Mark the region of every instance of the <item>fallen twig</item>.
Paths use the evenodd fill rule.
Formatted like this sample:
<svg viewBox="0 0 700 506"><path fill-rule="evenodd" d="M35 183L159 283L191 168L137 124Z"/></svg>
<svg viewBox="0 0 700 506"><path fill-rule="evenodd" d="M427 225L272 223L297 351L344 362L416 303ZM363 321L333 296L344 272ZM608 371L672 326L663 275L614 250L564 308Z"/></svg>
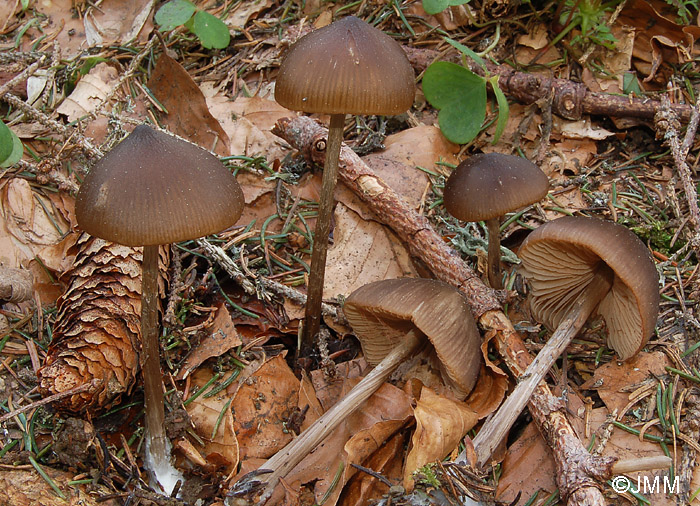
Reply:
<svg viewBox="0 0 700 506"><path fill-rule="evenodd" d="M686 159L688 152L696 133L700 114L699 106L694 107L684 141L681 144L679 131L681 127L677 113L672 109L668 96L663 96L661 101L662 105L654 119L658 137L663 138L665 143L670 147L675 167L683 188L689 212L689 223L691 227L690 242L691 246L695 252L696 258L700 259L700 209L698 205L698 195Z"/></svg>
<svg viewBox="0 0 700 506"><path fill-rule="evenodd" d="M498 85L504 93L524 104L533 104L542 99L552 101L552 112L566 119L577 120L586 114L651 119L662 106L661 102L656 100L593 92L583 84L564 79L547 77L515 70L507 65L495 65L486 63L489 74L499 76ZM414 67L421 72L433 61L440 57L440 52L432 49L403 47ZM692 111L692 106L685 104L671 104L671 108L682 121L689 121ZM469 59L468 64L473 72L483 76L484 70L475 62Z"/></svg>
<svg viewBox="0 0 700 506"><path fill-rule="evenodd" d="M93 380L92 382L86 383L65 391L48 396L30 404L18 408L0 417L0 424L20 414L47 404L49 404L57 400L77 394L91 389L97 386L101 382L98 380Z"/></svg>
<svg viewBox="0 0 700 506"><path fill-rule="evenodd" d="M407 205L405 201L374 174L350 148L343 146L341 152L339 178L369 206L380 221L391 227L408 247L412 255L422 260L437 278L459 288L465 295L475 316L488 336L494 338L500 353L513 375L520 378L532 359L522 340L502 311L493 291L484 284L455 251L450 248L434 230L426 218ZM589 455L566 418L559 399L553 395L547 384L541 382L529 402L530 412L553 451L557 466L557 480L561 496L568 499L568 505L604 505L605 501L600 490L599 480L609 475L613 459ZM324 159L326 129L308 117L282 118L272 131L288 142L309 160L318 163Z"/></svg>

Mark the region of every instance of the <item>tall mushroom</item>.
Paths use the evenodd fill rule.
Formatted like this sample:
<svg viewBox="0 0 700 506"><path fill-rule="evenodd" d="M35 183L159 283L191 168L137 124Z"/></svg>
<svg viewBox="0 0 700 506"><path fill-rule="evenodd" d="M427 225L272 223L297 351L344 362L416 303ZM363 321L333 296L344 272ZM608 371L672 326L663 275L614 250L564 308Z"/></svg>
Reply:
<svg viewBox="0 0 700 506"><path fill-rule="evenodd" d="M406 56L399 44L386 34L353 16L348 16L303 37L290 48L280 68L275 87L275 100L286 108L307 112L330 114L330 124L317 222L315 230L302 341L302 347L309 347L320 327L320 310L322 299L328 238L333 204L333 192L337 181L338 163L346 114L381 115L394 115L402 113L411 107L415 96L414 74Z"/></svg>
<svg viewBox="0 0 700 506"><path fill-rule="evenodd" d="M525 239L518 253L522 262L520 270L530 286L530 307L534 318L555 331L523 374L522 379L496 414L482 428L474 441L478 465L483 465L509 429L512 423L528 401L535 388L580 330L593 312L597 311L605 321L608 333L608 343L623 361L640 351L654 331L659 307L658 274L648 249L632 232L621 225L593 218L563 217L540 226Z"/></svg>
<svg viewBox="0 0 700 506"><path fill-rule="evenodd" d="M243 194L234 176L215 156L193 144L140 124L128 136L93 166L81 186L76 199L76 216L79 227L93 236L132 247L143 246L141 335L142 345L140 360L144 380L145 402L146 449L147 463L163 487L169 491L175 483L163 483L172 470L169 455L169 447L164 428L164 408L158 336L158 246L200 237L221 231L235 223L241 215L244 204Z"/></svg>
<svg viewBox="0 0 700 506"><path fill-rule="evenodd" d="M464 399L474 386L480 369L481 359L481 338L466 301L459 291L447 284L434 280L410 278L376 281L356 289L345 301L344 314L359 339L368 364L376 366L352 390L301 434L260 467L271 472L262 476L265 489L260 504L268 498L279 479L283 477L364 401L370 397L402 362L425 346L430 346L439 361L443 379L458 399ZM245 490L245 486L238 484L229 495L234 497L238 488Z"/></svg>
<svg viewBox="0 0 700 506"><path fill-rule="evenodd" d="M448 212L460 220L470 222L485 221L488 229L488 279L492 288L499 289L503 287L500 272L500 218L507 213L541 200L547 193L549 182L547 176L533 163L522 157L498 153L473 155L458 165L446 181L444 191L444 203Z"/></svg>

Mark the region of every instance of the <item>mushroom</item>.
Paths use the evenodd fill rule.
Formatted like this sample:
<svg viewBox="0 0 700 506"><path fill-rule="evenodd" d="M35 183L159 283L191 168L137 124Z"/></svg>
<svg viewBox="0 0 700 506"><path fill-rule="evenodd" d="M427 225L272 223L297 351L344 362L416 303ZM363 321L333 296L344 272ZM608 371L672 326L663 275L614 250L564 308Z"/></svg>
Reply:
<svg viewBox="0 0 700 506"><path fill-rule="evenodd" d="M315 230L302 341L302 347L309 347L320 326L320 310L322 299L328 239L333 202L333 193L337 179L338 163L346 114L383 115L397 115L409 109L413 103L415 92L414 73L403 50L397 42L387 35L354 16L348 16L303 37L291 47L281 65L275 86L275 100L286 108L305 112L330 114L330 124L317 222Z"/></svg>
<svg viewBox="0 0 700 506"><path fill-rule="evenodd" d="M445 283L429 279L403 278L373 282L354 291L345 301L344 313L361 343L367 362L375 367L352 390L301 434L261 466L255 476L264 469L269 471L263 482L266 488L259 503L264 502L271 494L278 480L283 477L364 401L370 397L403 361L426 346L430 346L439 360L442 377L457 398L464 399L475 384L481 365L480 336L466 301L460 292ZM245 490L245 479L228 494L235 497L237 489Z"/></svg>
<svg viewBox="0 0 700 506"><path fill-rule="evenodd" d="M528 282L531 290L530 308L534 317L551 329L557 328L555 334L564 333L575 335L595 308L605 321L608 331L608 344L618 355L621 360L627 360L641 350L653 333L657 321L659 304L658 274L648 249L633 232L618 224L597 219L577 217L564 217L545 224L531 233L522 244L518 254L522 261L521 272Z"/></svg>
<svg viewBox="0 0 700 506"><path fill-rule="evenodd" d="M76 216L79 227L93 236L132 247L143 246L141 320L142 347L140 359L144 382L145 399L146 453L151 470L164 488L168 486L164 481L173 470L169 457L169 446L164 429L164 405L159 356L158 321L158 246L216 233L234 224L241 215L244 204L243 194L234 176L215 156L193 144L141 124L129 135L93 166L81 186L76 199Z"/></svg>
<svg viewBox="0 0 700 506"><path fill-rule="evenodd" d="M528 282L531 292L530 307L534 318L555 331L533 361L520 377L523 378L499 409L484 425L473 442L478 466L485 464L529 399L536 387L596 309L606 322L608 333L608 343L623 361L631 357L644 346L654 331L659 307L658 274L648 249L632 232L621 225L593 218L575 217L563 217L540 226L525 239L518 253L521 263L520 271ZM464 451L457 460L463 462L467 459Z"/></svg>
<svg viewBox="0 0 700 506"><path fill-rule="evenodd" d="M503 287L500 271L500 218L507 213L541 200L547 193L549 182L547 176L533 163L522 157L497 153L476 154L459 164L446 181L443 196L445 207L449 213L460 220L469 222L486 221L488 233L488 280L493 289L499 289Z"/></svg>

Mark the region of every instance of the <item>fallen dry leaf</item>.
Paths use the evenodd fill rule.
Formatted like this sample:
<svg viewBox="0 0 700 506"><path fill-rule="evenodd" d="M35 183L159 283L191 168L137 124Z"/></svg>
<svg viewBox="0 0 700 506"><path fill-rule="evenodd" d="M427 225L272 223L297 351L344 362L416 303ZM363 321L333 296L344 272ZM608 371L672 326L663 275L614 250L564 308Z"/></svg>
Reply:
<svg viewBox="0 0 700 506"><path fill-rule="evenodd" d="M413 472L428 463L442 459L457 447L462 439L478 420L477 413L464 402L451 399L436 394L429 388L423 388L414 410L416 428L412 438L412 446L406 459L404 471L404 486L408 491L413 488Z"/></svg>
<svg viewBox="0 0 700 506"><path fill-rule="evenodd" d="M285 479L287 486L295 491L305 484L311 484L315 498L319 501L328 493L324 506L334 506L347 480L355 473L350 462L361 463L412 418L412 413L409 396L399 389L389 384L385 383L361 406L349 416L309 455L289 473ZM336 379L330 380L322 375L322 371L316 371L312 374L319 399L326 398L324 404L327 408L336 402L360 380L347 380L348 376L354 376L358 368L356 362L338 364ZM270 501L274 501L283 495L279 485Z"/></svg>
<svg viewBox="0 0 700 506"><path fill-rule="evenodd" d="M141 35L142 42L146 40L148 34L153 27L151 16L155 0L104 0L98 8L90 6L85 12L83 19L86 40L89 47L102 46L109 44L127 44Z"/></svg>
<svg viewBox="0 0 700 506"><path fill-rule="evenodd" d="M634 387L646 380L666 374L665 367L671 365L667 356L660 351L650 353L641 352L631 359L625 362L612 361L597 368L591 378L581 385L581 389L595 389L610 412L617 410L622 414L625 407L629 404L631 391L629 387Z"/></svg>
<svg viewBox="0 0 700 506"><path fill-rule="evenodd" d="M225 472L228 476L237 469L240 457L240 448L237 436L231 404L229 400L235 393L236 382L218 395L211 397L206 397L206 393L198 397L187 405L187 411L194 426L195 431L199 437L204 442L204 446L196 445L195 448L207 463L215 467L221 466L225 468ZM201 388L211 379L212 372L206 368L200 368L191 375L191 386Z"/></svg>
<svg viewBox="0 0 700 506"><path fill-rule="evenodd" d="M275 101L254 97L250 98L241 96L232 101L218 90L204 87L206 99L210 111L229 135L230 141L230 153L236 155L254 156L264 154L269 162L277 158L281 160L288 151L288 147L276 136L269 131L278 119L295 115L297 114L280 106Z"/></svg>
<svg viewBox="0 0 700 506"><path fill-rule="evenodd" d="M161 52L147 85L154 95L169 112L163 115L163 123L170 131L220 155L225 156L232 154L229 148L229 137L220 124L209 111L206 100L202 92L185 69L165 52Z"/></svg>
<svg viewBox="0 0 700 506"><path fill-rule="evenodd" d="M324 297L334 297L340 294L348 294L357 288L374 281L403 277L416 277L417 275L407 250L389 229L372 221L364 221L355 213L339 202L334 213L335 226L333 230L333 243L328 252L324 284Z"/></svg>
<svg viewBox="0 0 700 506"><path fill-rule="evenodd" d="M395 485L399 484L402 478L404 449L406 438L403 432L398 432L387 441L365 461L362 465L378 473ZM387 493L389 487L375 477L363 472L356 472L350 479L344 489L338 501L338 506L365 506L373 500L378 499Z"/></svg>
<svg viewBox="0 0 700 506"><path fill-rule="evenodd" d="M633 54L635 67L646 76L645 81L649 81L654 78L662 63L681 64L692 60L694 42L700 38L700 26L682 26L659 14L665 7L664 2L635 0L626 4L616 22L632 27L635 31L635 37ZM668 81L662 78L662 85Z"/></svg>
<svg viewBox="0 0 700 506"><path fill-rule="evenodd" d="M290 441L292 436L285 424L298 404L298 391L299 383L284 359L282 354L265 361L245 382L240 383L231 406L231 410L235 418L234 424L241 449L241 461L250 458L268 458Z"/></svg>
<svg viewBox="0 0 700 506"><path fill-rule="evenodd" d="M47 480L34 470L23 470L4 469L0 474L0 504L20 506L117 506L120 501L109 497L110 490L101 484L91 485L66 485L75 478L74 474L58 470L42 465L42 469L65 496L66 500L60 499Z"/></svg>
<svg viewBox="0 0 700 506"><path fill-rule="evenodd" d="M88 114L96 109L103 101L115 85L119 77L118 71L113 67L105 63L99 63L86 75L81 78L72 92L61 104L57 109L57 113L66 115L69 121L74 121Z"/></svg>
<svg viewBox="0 0 700 506"><path fill-rule="evenodd" d="M254 0L256 1L240 2L236 3L227 16L224 21L230 30L243 30L250 18L255 18L259 14L270 7L274 3L270 0Z"/></svg>
<svg viewBox="0 0 700 506"><path fill-rule="evenodd" d="M217 357L225 353L235 347L240 346L242 342L237 332L229 312L224 304L219 304L214 319L210 325L204 329L206 335L197 345L187 357L176 379L180 380L184 379L194 370L206 360L213 357Z"/></svg>

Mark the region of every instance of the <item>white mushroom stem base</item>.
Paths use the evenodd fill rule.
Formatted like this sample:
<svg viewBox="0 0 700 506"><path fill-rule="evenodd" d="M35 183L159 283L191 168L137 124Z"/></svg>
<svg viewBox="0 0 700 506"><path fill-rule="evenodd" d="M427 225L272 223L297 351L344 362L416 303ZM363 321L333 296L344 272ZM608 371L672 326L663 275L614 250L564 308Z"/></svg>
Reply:
<svg viewBox="0 0 700 506"><path fill-rule="evenodd" d="M508 432L513 423L528 402L535 389L561 354L580 331L592 312L611 288L613 276L609 268L603 264L598 270L589 284L573 305L568 314L561 322L546 344L521 376L517 386L495 414L487 420L473 441L477 467L482 467L487 464L493 452ZM465 451L458 456L456 462L465 464L467 460Z"/></svg>
<svg viewBox="0 0 700 506"><path fill-rule="evenodd" d="M388 355L336 404L320 417L306 430L261 466L260 470L265 469L273 472L259 476L266 484L258 504L263 504L270 496L279 479L285 476L309 453L321 442L344 420L379 388L402 362L421 348L427 341L421 332L416 329L409 332L397 347Z"/></svg>
<svg viewBox="0 0 700 506"><path fill-rule="evenodd" d="M159 247L156 245L143 247L142 276L142 306L141 321L142 347L140 359L144 385L145 407L145 432L147 457L145 461L148 469L162 486L164 490L170 485L170 490L165 490L169 494L172 489L173 476L175 472L170 459L170 446L165 432L164 417L164 401L160 363L160 351L158 335L158 265ZM175 481L182 478L181 474Z"/></svg>

